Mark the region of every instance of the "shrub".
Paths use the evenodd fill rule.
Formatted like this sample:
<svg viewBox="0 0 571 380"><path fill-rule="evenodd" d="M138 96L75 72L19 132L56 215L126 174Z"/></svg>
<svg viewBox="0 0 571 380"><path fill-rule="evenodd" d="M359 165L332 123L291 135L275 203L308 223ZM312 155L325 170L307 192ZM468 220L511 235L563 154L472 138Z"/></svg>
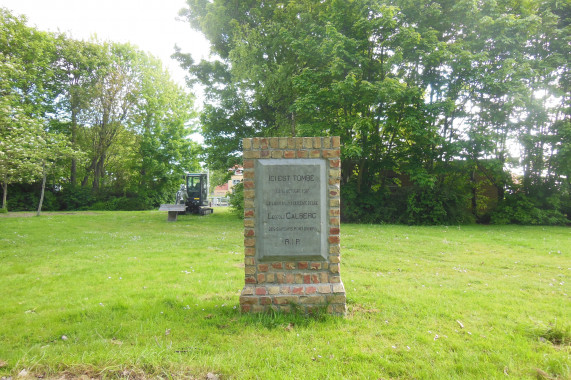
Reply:
<svg viewBox="0 0 571 380"><path fill-rule="evenodd" d="M65 186L57 195L61 211L62 210L85 210L90 209L90 207L95 201L95 196L94 196L91 188L76 186Z"/></svg>
<svg viewBox="0 0 571 380"><path fill-rule="evenodd" d="M534 200L522 193L513 193L507 195L498 206L491 216L491 224L510 224L533 225L565 225L568 220L558 209L540 208Z"/></svg>
<svg viewBox="0 0 571 380"><path fill-rule="evenodd" d="M244 187L242 182L237 184L233 188L233 193L229 194L229 203L231 212L238 217L242 219L244 216Z"/></svg>

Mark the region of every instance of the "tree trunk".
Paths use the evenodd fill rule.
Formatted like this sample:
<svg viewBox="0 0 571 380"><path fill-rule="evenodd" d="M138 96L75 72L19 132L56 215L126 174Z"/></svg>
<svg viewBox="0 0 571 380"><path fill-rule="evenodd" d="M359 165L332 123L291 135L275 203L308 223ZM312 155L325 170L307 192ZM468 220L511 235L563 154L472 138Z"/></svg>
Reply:
<svg viewBox="0 0 571 380"><path fill-rule="evenodd" d="M71 137L71 144L75 149L77 137L77 119L76 110L72 108L72 114ZM70 182L72 187L75 187L77 182L77 160L75 157L71 159L71 163Z"/></svg>
<svg viewBox="0 0 571 380"><path fill-rule="evenodd" d="M7 198L7 193L8 185L7 181L5 181L2 183L3 191L3 196L2 207L3 209L7 209L7 202L6 204Z"/></svg>
<svg viewBox="0 0 571 380"><path fill-rule="evenodd" d="M475 218L476 216L477 218L477 189L476 182L475 169L472 169L470 177L471 183L471 200L472 212Z"/></svg>
<svg viewBox="0 0 571 380"><path fill-rule="evenodd" d="M45 190L46 178L46 172L45 163L44 163L42 168L42 172L43 176L42 181L41 194L38 207L36 216L40 216L43 203Z"/></svg>

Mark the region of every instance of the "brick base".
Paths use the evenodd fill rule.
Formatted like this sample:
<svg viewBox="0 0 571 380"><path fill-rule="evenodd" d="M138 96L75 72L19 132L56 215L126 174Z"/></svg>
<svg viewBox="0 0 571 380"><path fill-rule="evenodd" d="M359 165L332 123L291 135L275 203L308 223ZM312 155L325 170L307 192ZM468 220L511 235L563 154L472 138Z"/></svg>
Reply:
<svg viewBox="0 0 571 380"><path fill-rule="evenodd" d="M250 312L254 313L272 310L284 312L292 312L296 310L309 314L325 308L325 311L330 314L344 315L346 311L346 295L343 283L321 283L319 284L297 284L277 285L269 284L247 285L243 288L240 298L240 304L242 312Z"/></svg>

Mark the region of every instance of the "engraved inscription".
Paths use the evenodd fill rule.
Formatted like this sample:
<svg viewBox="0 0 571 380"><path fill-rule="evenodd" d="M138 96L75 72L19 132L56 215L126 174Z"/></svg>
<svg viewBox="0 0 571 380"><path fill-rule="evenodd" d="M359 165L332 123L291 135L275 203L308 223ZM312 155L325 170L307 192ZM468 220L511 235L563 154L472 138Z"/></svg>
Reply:
<svg viewBox="0 0 571 380"><path fill-rule="evenodd" d="M327 219L325 215L326 198L325 177L325 161L320 159L307 159L293 160L289 159L275 160L266 160L262 159L257 161L256 168L256 184L257 256L261 259L266 258L271 259L292 257L293 258L307 257L316 259L325 258L326 246Z"/></svg>

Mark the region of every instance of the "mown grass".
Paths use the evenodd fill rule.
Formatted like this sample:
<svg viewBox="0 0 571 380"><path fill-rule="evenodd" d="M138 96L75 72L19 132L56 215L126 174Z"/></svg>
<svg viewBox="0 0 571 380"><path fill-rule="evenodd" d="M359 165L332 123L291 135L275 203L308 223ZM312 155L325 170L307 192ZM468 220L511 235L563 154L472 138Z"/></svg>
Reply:
<svg viewBox="0 0 571 380"><path fill-rule="evenodd" d="M177 223L167 223L165 212L52 213L37 217L0 217L0 376L14 376L25 370L30 376L57 377L62 375L111 378L124 377L205 378L208 372L224 378L321 379L433 378L569 378L571 349L570 294L568 279L571 268L571 232L570 228L497 226L421 227L368 225L342 225L342 277L349 297L347 317L284 315L240 315L237 300L244 283L242 223L219 208L207 217L181 216Z"/></svg>

